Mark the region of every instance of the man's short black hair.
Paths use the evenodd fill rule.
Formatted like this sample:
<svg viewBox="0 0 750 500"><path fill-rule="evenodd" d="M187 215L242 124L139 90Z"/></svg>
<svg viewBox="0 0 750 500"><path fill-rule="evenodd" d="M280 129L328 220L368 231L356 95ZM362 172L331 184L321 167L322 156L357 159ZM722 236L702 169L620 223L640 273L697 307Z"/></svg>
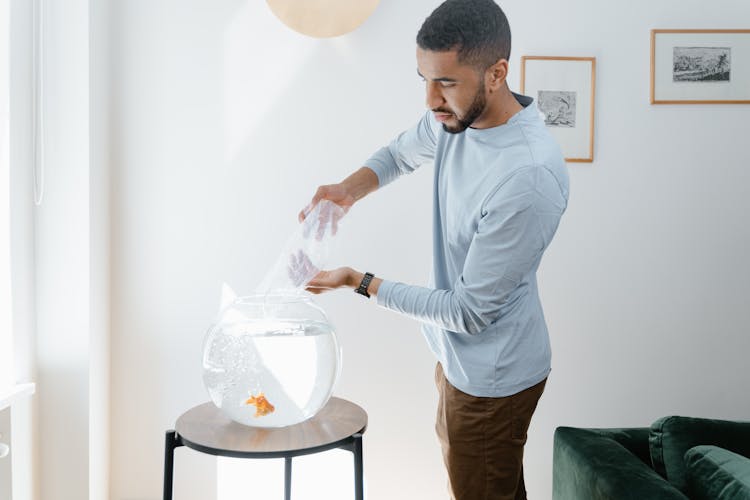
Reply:
<svg viewBox="0 0 750 500"><path fill-rule="evenodd" d="M483 71L502 59L510 59L511 35L508 20L500 7L492 0L447 0L435 9L424 22L417 36L417 44L421 49L433 51L444 51L457 50L459 62L472 65Z"/></svg>

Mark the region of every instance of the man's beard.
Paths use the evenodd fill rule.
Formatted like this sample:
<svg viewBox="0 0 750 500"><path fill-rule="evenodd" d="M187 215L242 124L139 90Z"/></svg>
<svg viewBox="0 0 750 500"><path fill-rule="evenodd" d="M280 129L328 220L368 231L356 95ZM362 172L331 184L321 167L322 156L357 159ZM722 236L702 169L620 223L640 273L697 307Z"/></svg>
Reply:
<svg viewBox="0 0 750 500"><path fill-rule="evenodd" d="M486 106L486 102L484 82L481 82L480 88L474 98L472 103L462 119L456 113L454 115L459 124L451 127L444 123L442 125L444 130L449 133L456 134L464 132L468 128L479 118L484 111Z"/></svg>

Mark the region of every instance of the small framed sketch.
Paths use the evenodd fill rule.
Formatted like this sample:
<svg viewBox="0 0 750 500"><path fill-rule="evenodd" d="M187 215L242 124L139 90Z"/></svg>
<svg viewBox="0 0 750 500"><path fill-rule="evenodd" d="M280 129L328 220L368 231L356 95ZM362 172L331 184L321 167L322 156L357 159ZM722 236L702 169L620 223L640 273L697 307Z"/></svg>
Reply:
<svg viewBox="0 0 750 500"><path fill-rule="evenodd" d="M544 116L545 123L562 148L566 162L593 162L595 93L595 57L585 57L521 56L521 92L535 99L539 109Z"/></svg>
<svg viewBox="0 0 750 500"><path fill-rule="evenodd" d="M651 67L650 100L651 104L750 104L750 29L740 30L700 30L654 29L651 33Z"/></svg>

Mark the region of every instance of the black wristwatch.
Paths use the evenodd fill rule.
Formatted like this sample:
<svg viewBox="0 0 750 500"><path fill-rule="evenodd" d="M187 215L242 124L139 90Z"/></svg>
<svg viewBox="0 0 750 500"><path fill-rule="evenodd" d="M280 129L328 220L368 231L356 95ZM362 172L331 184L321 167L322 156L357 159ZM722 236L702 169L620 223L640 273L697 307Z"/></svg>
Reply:
<svg viewBox="0 0 750 500"><path fill-rule="evenodd" d="M374 277L373 273L366 272L361 282L358 287L359 288L354 289L354 292L362 295L368 298L371 297L367 290L371 281Z"/></svg>

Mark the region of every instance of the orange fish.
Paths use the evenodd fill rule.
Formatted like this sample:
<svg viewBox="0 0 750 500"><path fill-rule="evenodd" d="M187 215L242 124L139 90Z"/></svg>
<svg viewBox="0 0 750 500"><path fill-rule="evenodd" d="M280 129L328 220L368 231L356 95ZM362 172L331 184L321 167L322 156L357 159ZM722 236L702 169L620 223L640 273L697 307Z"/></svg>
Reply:
<svg viewBox="0 0 750 500"><path fill-rule="evenodd" d="M245 402L246 405L256 405L256 412L254 416L257 417L264 416L275 411L275 407L267 400L261 391L257 397L251 395Z"/></svg>

